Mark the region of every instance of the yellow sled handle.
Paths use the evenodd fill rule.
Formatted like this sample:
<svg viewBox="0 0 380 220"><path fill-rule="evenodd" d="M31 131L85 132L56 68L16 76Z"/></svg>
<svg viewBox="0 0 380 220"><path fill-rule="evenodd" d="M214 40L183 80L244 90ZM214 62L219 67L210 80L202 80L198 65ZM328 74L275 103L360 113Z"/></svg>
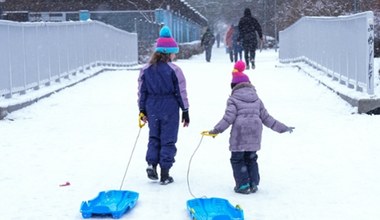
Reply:
<svg viewBox="0 0 380 220"><path fill-rule="evenodd" d="M140 113L138 119L139 123L139 127L141 128L146 124L143 120L142 122L142 119L145 115L142 113Z"/></svg>
<svg viewBox="0 0 380 220"><path fill-rule="evenodd" d="M201 132L201 135L206 136L210 136L214 138L218 135L216 134L210 134L209 131L205 131Z"/></svg>

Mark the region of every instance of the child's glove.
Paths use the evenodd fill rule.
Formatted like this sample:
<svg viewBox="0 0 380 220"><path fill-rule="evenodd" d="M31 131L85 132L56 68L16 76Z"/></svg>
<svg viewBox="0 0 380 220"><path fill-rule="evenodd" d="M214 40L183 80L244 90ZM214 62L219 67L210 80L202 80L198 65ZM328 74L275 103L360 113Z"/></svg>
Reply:
<svg viewBox="0 0 380 220"><path fill-rule="evenodd" d="M288 127L287 132L292 133L295 128L296 127Z"/></svg>
<svg viewBox="0 0 380 220"><path fill-rule="evenodd" d="M211 129L213 130L208 131L208 136L212 136L214 138L220 133L215 129Z"/></svg>
<svg viewBox="0 0 380 220"><path fill-rule="evenodd" d="M182 111L182 118L181 122L183 123L183 127L188 127L190 122L188 109L186 109Z"/></svg>
<svg viewBox="0 0 380 220"><path fill-rule="evenodd" d="M213 129L207 132L209 133L207 134L214 135L216 136L219 132L217 130Z"/></svg>
<svg viewBox="0 0 380 220"><path fill-rule="evenodd" d="M214 129L209 131L204 131L200 133L204 136L210 136L214 138L216 137L219 132Z"/></svg>
<svg viewBox="0 0 380 220"><path fill-rule="evenodd" d="M139 115L140 120L144 122L145 124L148 120L147 115L145 110L141 109Z"/></svg>

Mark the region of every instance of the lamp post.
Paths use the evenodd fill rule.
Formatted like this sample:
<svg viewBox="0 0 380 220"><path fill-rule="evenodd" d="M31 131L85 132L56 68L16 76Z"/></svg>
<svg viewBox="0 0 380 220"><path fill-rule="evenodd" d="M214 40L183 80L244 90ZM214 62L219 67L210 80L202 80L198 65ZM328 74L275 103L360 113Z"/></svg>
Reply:
<svg viewBox="0 0 380 220"><path fill-rule="evenodd" d="M4 18L3 17L3 14L2 3L6 2L4 1L6 0L0 0L0 19Z"/></svg>
<svg viewBox="0 0 380 220"><path fill-rule="evenodd" d="M277 34L277 0L275 0L275 4L274 8L275 12L274 21L275 22L274 25L275 30L273 31L275 31L274 36L275 34L274 38L275 36L275 52L277 52L278 45Z"/></svg>
<svg viewBox="0 0 380 220"><path fill-rule="evenodd" d="M358 13L358 11L360 7L359 6L360 2L357 1L359 0L354 0L353 3L353 9L354 13Z"/></svg>

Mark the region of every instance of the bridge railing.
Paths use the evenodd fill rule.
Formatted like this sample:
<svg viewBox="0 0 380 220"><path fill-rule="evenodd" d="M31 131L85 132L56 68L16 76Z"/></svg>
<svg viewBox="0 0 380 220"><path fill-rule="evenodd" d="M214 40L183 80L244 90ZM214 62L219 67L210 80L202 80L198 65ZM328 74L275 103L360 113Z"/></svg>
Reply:
<svg viewBox="0 0 380 220"><path fill-rule="evenodd" d="M281 62L288 62L303 61L308 63L323 71L334 80L338 81L350 88L369 93L374 94L374 25L373 12L363 12L356 15L335 17L304 17L288 28L280 32L279 36L280 46L279 57Z"/></svg>
<svg viewBox="0 0 380 220"><path fill-rule="evenodd" d="M25 93L31 89L38 89L42 86L47 86L54 81L59 81L63 78L67 78L72 74L76 74L93 67L104 66L108 68L125 66L137 64L138 59L137 44L137 34L133 33L129 33L97 21L63 22L15 22L0 20L0 97L10 98L14 93Z"/></svg>

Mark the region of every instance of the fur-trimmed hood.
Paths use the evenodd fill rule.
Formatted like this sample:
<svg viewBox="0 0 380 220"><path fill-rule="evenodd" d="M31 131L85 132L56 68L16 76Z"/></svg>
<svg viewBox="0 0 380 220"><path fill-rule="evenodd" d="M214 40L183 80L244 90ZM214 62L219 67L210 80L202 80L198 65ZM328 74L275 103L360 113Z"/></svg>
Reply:
<svg viewBox="0 0 380 220"><path fill-rule="evenodd" d="M253 102L257 101L258 97L255 87L250 83L248 82L243 82L245 83L240 83L235 86L232 90L232 94L231 95L232 97L245 102Z"/></svg>

